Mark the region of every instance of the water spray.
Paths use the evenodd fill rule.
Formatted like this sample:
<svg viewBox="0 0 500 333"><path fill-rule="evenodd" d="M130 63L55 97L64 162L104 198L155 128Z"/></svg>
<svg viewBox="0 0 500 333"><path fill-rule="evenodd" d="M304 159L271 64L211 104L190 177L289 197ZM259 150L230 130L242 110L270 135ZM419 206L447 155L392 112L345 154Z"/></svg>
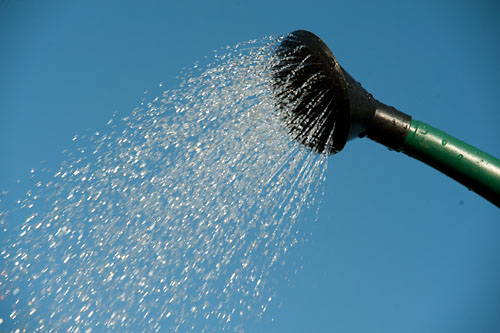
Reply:
<svg viewBox="0 0 500 333"><path fill-rule="evenodd" d="M297 30L286 36L282 41L276 51L276 60L273 66L273 87L280 114L289 132L295 139L318 153L334 154L342 150L347 142L353 139L367 137L393 150L402 152L433 167L474 191L500 208L500 160L444 132L379 101L369 93L341 66L325 43L313 33L302 30Z"/></svg>

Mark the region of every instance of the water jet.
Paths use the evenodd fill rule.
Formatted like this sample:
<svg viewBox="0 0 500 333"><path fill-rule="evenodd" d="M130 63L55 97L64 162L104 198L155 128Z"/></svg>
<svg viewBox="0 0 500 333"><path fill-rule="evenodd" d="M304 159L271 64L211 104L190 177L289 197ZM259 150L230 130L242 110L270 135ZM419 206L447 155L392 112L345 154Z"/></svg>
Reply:
<svg viewBox="0 0 500 333"><path fill-rule="evenodd" d="M422 121L414 120L411 116L381 102L376 99L340 65L327 45L317 36L309 31L297 30L284 37L276 51L276 60L273 65L273 90L280 116L292 137L312 150L324 154L335 154L342 150L348 141L357 138L367 137L392 149L403 153L433 167L474 191L500 208L500 160Z"/></svg>
<svg viewBox="0 0 500 333"><path fill-rule="evenodd" d="M56 171L32 171L33 183L26 186L26 194L7 212L0 211L0 267L0 319L5 319L1 331L38 331L48 329L56 331L104 332L113 331L126 332L241 331L248 320L261 317L275 300L273 284L269 282L274 274L285 272L292 264L282 265L293 247L300 243L298 223L303 212L314 209L327 166L326 156L313 153L287 136L280 119L276 117L271 86L271 64L278 41L276 37L267 37L218 50L208 63L195 66L181 74L178 87L148 93L140 105L125 117L111 119L103 129L87 136L74 136L76 147L68 152L63 163Z"/></svg>

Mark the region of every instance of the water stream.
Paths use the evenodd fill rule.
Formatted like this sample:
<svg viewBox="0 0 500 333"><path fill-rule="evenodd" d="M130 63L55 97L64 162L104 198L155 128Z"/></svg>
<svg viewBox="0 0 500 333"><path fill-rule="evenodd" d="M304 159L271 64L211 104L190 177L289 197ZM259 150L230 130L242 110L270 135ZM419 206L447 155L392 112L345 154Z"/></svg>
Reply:
<svg viewBox="0 0 500 333"><path fill-rule="evenodd" d="M86 137L75 136L76 148L68 153L60 169L46 175L34 175L35 184L18 203L18 207L8 209L0 215L3 231L0 253L1 272L0 277L0 330L63 332L98 332L114 330L124 332L245 330L245 318L262 316L275 295L268 279L274 267L284 260L290 248L301 241L297 226L304 208L317 205L317 191L326 171L326 157L309 151L291 139L276 112L270 85L273 54L279 39L273 37L244 43L218 51L206 66L196 65L182 74L179 86L150 98L123 119L112 119L103 130Z"/></svg>

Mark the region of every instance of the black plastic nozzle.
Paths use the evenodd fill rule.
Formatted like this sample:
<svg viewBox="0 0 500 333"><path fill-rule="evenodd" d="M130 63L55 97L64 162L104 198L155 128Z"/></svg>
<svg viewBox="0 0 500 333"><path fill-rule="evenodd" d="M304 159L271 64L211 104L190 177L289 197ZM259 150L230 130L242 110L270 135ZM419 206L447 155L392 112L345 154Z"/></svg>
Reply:
<svg viewBox="0 0 500 333"><path fill-rule="evenodd" d="M295 139L317 152L332 154L342 150L347 141L355 138L367 136L393 149L398 149L406 134L410 125L411 117L374 99L352 76L339 65L333 54L323 41L313 33L302 30L297 30L286 36L280 44L276 52L276 59L273 69L274 82L273 86L278 106L286 126Z"/></svg>

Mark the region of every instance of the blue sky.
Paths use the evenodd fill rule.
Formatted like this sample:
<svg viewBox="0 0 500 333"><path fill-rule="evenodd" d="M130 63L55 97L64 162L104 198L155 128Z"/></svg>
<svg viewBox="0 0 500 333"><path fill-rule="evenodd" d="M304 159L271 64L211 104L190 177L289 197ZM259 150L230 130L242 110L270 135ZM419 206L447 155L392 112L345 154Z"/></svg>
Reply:
<svg viewBox="0 0 500 333"><path fill-rule="evenodd" d="M144 91L155 89L159 83L175 88L175 77L183 67L189 67L215 49L272 34L279 35L298 29L307 29L319 35L330 47L340 63L378 99L433 125L496 156L500 156L500 114L497 101L500 90L500 37L499 6L493 1L306 1L42 1L6 0L0 3L0 188L15 196L24 190L15 180L28 179L30 170L43 164L54 169L64 160L63 150L71 148L73 135L102 129L114 113L124 116L140 103ZM304 222L301 228L309 237L307 244L293 250L291 255L304 266L287 284L276 280L276 291L283 301L271 307L262 320L250 323L247 330L277 332L500 332L500 241L500 210L430 167L364 139L351 142L337 155L329 157L327 180L317 222Z"/></svg>

